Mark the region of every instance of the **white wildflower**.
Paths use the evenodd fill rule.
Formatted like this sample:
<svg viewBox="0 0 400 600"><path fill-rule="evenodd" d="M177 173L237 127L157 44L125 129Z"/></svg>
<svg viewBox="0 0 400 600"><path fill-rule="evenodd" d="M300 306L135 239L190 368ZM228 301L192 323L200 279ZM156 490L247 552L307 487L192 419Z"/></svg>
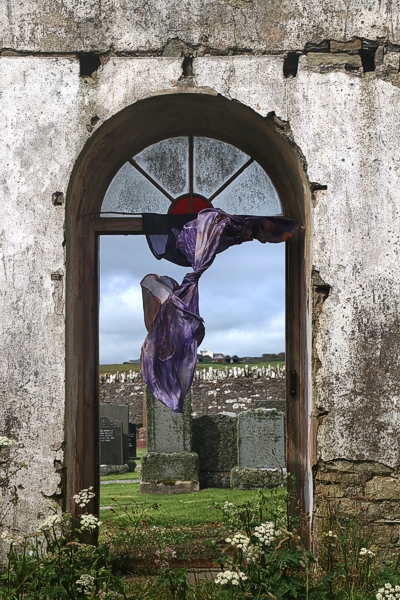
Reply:
<svg viewBox="0 0 400 600"><path fill-rule="evenodd" d="M372 550L362 547L359 553L360 558L361 557L366 556L375 556L375 554Z"/></svg>
<svg viewBox="0 0 400 600"><path fill-rule="evenodd" d="M0 450L3 448L10 446L13 444L14 440L11 439L5 436L0 436Z"/></svg>
<svg viewBox="0 0 400 600"><path fill-rule="evenodd" d="M86 595L87 595L91 594L94 590L94 584L95 580L93 576L86 574L84 574L80 576L80 577L76 582L78 592L82 592Z"/></svg>
<svg viewBox="0 0 400 600"><path fill-rule="evenodd" d="M93 486L90 486L89 488L81 490L78 494L74 495L73 498L74 499L76 504L77 504L82 508L89 504L92 498L95 497L95 493L91 490L93 490Z"/></svg>
<svg viewBox="0 0 400 600"><path fill-rule="evenodd" d="M250 538L240 533L236 533L232 538L226 538L226 542L230 544L232 546L239 549L244 553L245 553L250 543Z"/></svg>
<svg viewBox="0 0 400 600"><path fill-rule="evenodd" d="M384 587L380 588L375 596L376 600L400 600L400 585L396 585L394 588L391 583L384 583Z"/></svg>
<svg viewBox="0 0 400 600"><path fill-rule="evenodd" d="M11 545L12 544L14 545L21 544L23 540L22 536L8 530L4 530L1 535L1 538L7 543Z"/></svg>
<svg viewBox="0 0 400 600"><path fill-rule="evenodd" d="M85 514L80 516L81 524L81 529L84 530L93 530L100 526L102 524L98 519L96 516L89 514Z"/></svg>
<svg viewBox="0 0 400 600"><path fill-rule="evenodd" d="M261 555L257 547L251 544L243 551L243 553L245 558L248 562L249 563L255 563L259 561Z"/></svg>
<svg viewBox="0 0 400 600"><path fill-rule="evenodd" d="M337 535L332 532L334 531L330 530L328 532L324 534L326 537L333 538L337 538Z"/></svg>
<svg viewBox="0 0 400 600"><path fill-rule="evenodd" d="M228 516L232 516L238 513L238 509L237 508L233 503L226 501L225 501L223 510L226 515Z"/></svg>
<svg viewBox="0 0 400 600"><path fill-rule="evenodd" d="M275 529L275 526L273 522L266 522L255 528L253 536L257 538L260 543L266 546L270 546L276 539L280 535L279 531Z"/></svg>
<svg viewBox="0 0 400 600"><path fill-rule="evenodd" d="M47 531L56 526L60 524L63 518L59 515L55 514L46 518L43 522L38 525L37 530L38 531Z"/></svg>
<svg viewBox="0 0 400 600"><path fill-rule="evenodd" d="M240 581L244 581L248 579L248 578L244 573L240 571L236 572L237 571L231 571L227 570L218 574L214 581L214 583L218 584L223 585L230 583L235 586L239 585Z"/></svg>

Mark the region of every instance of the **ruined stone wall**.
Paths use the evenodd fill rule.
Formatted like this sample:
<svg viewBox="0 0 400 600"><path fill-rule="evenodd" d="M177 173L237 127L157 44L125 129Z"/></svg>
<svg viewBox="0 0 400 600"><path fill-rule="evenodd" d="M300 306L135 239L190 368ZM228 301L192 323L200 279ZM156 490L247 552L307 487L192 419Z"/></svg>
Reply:
<svg viewBox="0 0 400 600"><path fill-rule="evenodd" d="M192 417L216 414L222 412L232 412L236 414L248 408L275 408L285 412L285 389L286 381L284 375L278 377L274 371L274 377L266 375L245 377L225 377L217 379L214 372L213 377L204 379L195 379L192 385ZM117 381L112 378L102 377L100 385L100 402L116 404L129 405L130 422L135 423L141 427L143 423L143 399L144 383L140 376L132 382L124 376L124 381Z"/></svg>
<svg viewBox="0 0 400 600"><path fill-rule="evenodd" d="M20 440L13 456L28 463L28 470L17 475L19 506L9 508L8 523L22 530L43 517L52 501L63 499L65 381L65 242L64 238L65 198L74 164L84 146L102 124L124 108L149 95L187 90L217 93L246 105L264 117L273 112L301 154L313 193L309 227L311 242L307 259L309 282L313 290L310 371L310 463L314 465L316 513L335 481L326 481L326 471L342 472L341 460L356 465L356 487L341 485L345 499L354 492L366 498L374 523L396 514L398 499L399 436L399 303L400 293L398 228L400 197L399 70L400 28L399 1L301 2L262 0L217 0L129 2L86 2L34 0L30 3L8 0L0 5L0 119L0 206L1 210L0 311L1 435L15 432ZM8 503L8 490L2 490L2 502ZM386 524L395 533L396 524Z"/></svg>

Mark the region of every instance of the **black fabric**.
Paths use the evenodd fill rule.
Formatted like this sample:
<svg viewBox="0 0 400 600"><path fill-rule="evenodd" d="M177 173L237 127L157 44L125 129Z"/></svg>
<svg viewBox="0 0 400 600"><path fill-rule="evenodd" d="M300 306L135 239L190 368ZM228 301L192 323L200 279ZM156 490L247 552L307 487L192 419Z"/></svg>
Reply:
<svg viewBox="0 0 400 600"><path fill-rule="evenodd" d="M153 213L143 213L142 216L143 227L146 237L148 245L153 255L159 260L163 258L179 266L190 267L191 265L186 256L181 250L177 248L177 239L185 224L197 218L197 214L173 215L165 215Z"/></svg>

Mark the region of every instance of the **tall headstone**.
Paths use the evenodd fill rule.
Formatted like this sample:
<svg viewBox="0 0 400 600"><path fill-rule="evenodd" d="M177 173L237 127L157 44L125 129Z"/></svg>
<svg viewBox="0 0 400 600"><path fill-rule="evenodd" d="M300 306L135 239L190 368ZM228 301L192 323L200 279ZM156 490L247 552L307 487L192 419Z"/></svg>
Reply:
<svg viewBox="0 0 400 600"><path fill-rule="evenodd" d="M231 477L231 486L240 489L250 489L274 487L281 485L286 471L286 445L285 414L274 409L257 408L245 411L238 415L238 467L232 470Z"/></svg>
<svg viewBox="0 0 400 600"><path fill-rule="evenodd" d="M183 409L183 413L179 414L174 412L157 400L146 386L147 439L147 447L148 453L142 457L141 466L141 476L140 493L157 493L164 494L193 492L199 490L198 473L198 456L191 451L191 392L186 395Z"/></svg>
<svg viewBox="0 0 400 600"><path fill-rule="evenodd" d="M123 449L122 424L121 422L112 420L107 417L100 417L100 463L103 465L123 465Z"/></svg>
<svg viewBox="0 0 400 600"><path fill-rule="evenodd" d="M117 405L106 403L100 403L100 417L107 417L111 420L120 422L122 424L123 450L123 462L128 461L130 456L129 453L129 405Z"/></svg>
<svg viewBox="0 0 400 600"><path fill-rule="evenodd" d="M208 487L225 488L230 488L230 473L233 467L237 466L238 462L238 450L237 419L235 413L224 412L214 415L206 415L193 419L192 425L193 445L193 450L199 455L199 476L200 486L204 488Z"/></svg>
<svg viewBox="0 0 400 600"><path fill-rule="evenodd" d="M147 448L148 452L168 453L175 452L191 452L191 393L189 392L186 397L184 402L183 413L176 413L157 400L146 386L146 403L147 425Z"/></svg>

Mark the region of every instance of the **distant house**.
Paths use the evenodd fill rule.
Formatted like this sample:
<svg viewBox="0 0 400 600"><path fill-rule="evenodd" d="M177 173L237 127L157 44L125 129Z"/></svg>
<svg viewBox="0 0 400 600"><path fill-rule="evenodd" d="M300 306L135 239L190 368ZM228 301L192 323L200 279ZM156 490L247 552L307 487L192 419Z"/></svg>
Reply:
<svg viewBox="0 0 400 600"><path fill-rule="evenodd" d="M229 355L225 355L224 359L224 363L225 362L229 364L231 364L233 362L231 357Z"/></svg>
<svg viewBox="0 0 400 600"><path fill-rule="evenodd" d="M201 349L200 351L199 349L199 354L204 357L205 356L209 356L207 357L213 358L213 353L208 349Z"/></svg>
<svg viewBox="0 0 400 600"><path fill-rule="evenodd" d="M223 354L225 353L214 353L213 356L214 362L220 363L224 362L225 355Z"/></svg>
<svg viewBox="0 0 400 600"><path fill-rule="evenodd" d="M132 359L128 361L130 362L128 363L133 364L138 364L140 363L140 359Z"/></svg>
<svg viewBox="0 0 400 600"><path fill-rule="evenodd" d="M197 354L197 363L202 364L211 364L212 360L212 359L210 356L206 355Z"/></svg>
<svg viewBox="0 0 400 600"><path fill-rule="evenodd" d="M231 361L231 362L235 364L240 362L238 361L240 360L238 356L237 355L233 355Z"/></svg>

